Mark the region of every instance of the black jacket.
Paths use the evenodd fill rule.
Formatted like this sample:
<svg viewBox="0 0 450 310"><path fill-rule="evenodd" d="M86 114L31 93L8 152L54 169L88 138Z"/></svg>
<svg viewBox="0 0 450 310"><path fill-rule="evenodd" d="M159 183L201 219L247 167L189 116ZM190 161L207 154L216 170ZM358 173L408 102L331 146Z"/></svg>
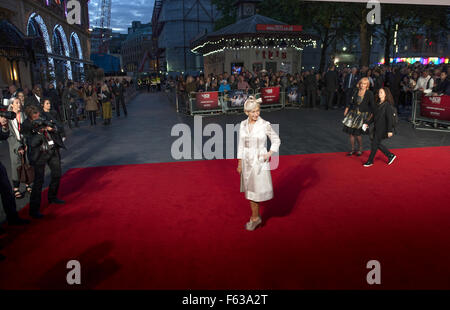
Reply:
<svg viewBox="0 0 450 310"><path fill-rule="evenodd" d="M345 77L343 87L344 90L346 91L350 89L355 89L357 84L360 79L360 77L358 73L356 75L352 75L352 79L351 83L350 83L349 79L351 74L349 72ZM350 84L350 87L347 86L349 86L349 82Z"/></svg>
<svg viewBox="0 0 450 310"><path fill-rule="evenodd" d="M391 103L385 101L385 102L381 104L377 104L377 105L374 111L374 117L367 123L369 124L374 123L374 137L380 140L388 138L387 133L389 132L393 132L393 121L394 123L393 114L393 108Z"/></svg>
<svg viewBox="0 0 450 310"><path fill-rule="evenodd" d="M314 74L309 74L305 79L305 88L308 90L314 90L318 89L318 82Z"/></svg>
<svg viewBox="0 0 450 310"><path fill-rule="evenodd" d="M8 130L4 132L2 127L1 129L0 127L0 141L5 140L7 140L10 134L9 129Z"/></svg>
<svg viewBox="0 0 450 310"><path fill-rule="evenodd" d="M373 92L369 90L367 90L364 95L364 97L362 101L359 106L359 111L361 112L365 112L374 113L375 107L375 101ZM355 110L357 106L356 101L358 94L358 90L356 89L353 94L351 99L349 103L346 107L347 107L351 110Z"/></svg>
<svg viewBox="0 0 450 310"><path fill-rule="evenodd" d="M124 88L123 84L121 83L118 84L120 85L114 84L112 88L113 92L116 97L123 97L125 89Z"/></svg>
<svg viewBox="0 0 450 310"><path fill-rule="evenodd" d="M26 98L24 104L25 108L30 105L33 105L41 109L41 103L36 97L33 93L31 96ZM41 100L42 102L42 98L41 96Z"/></svg>
<svg viewBox="0 0 450 310"><path fill-rule="evenodd" d="M28 149L28 158L31 164L39 164L44 163L52 156L51 152L45 152L41 151L41 146L44 142L44 138L43 134L38 133L34 130L30 119L26 119L23 123L21 129L21 133L24 135ZM57 149L61 148L65 148L64 144L57 130L50 134L54 142Z"/></svg>
<svg viewBox="0 0 450 310"><path fill-rule="evenodd" d="M448 77L443 81L440 79L438 79L436 84L438 84L434 87L433 91L439 94L450 95L450 80Z"/></svg>
<svg viewBox="0 0 450 310"><path fill-rule="evenodd" d="M58 120L57 116L57 112L53 110L49 111L51 112L44 112L44 110L41 114L41 118L45 119L46 120L54 122L56 124L57 130L58 135L54 134L54 135L58 137L51 137L54 139L58 139L66 136L65 134L65 130L63 124L61 124ZM65 145L62 142L62 138L61 141L61 145Z"/></svg>
<svg viewBox="0 0 450 310"><path fill-rule="evenodd" d="M334 91L337 90L338 86L338 75L336 71L334 70L329 70L325 75L325 82L326 90L330 91Z"/></svg>

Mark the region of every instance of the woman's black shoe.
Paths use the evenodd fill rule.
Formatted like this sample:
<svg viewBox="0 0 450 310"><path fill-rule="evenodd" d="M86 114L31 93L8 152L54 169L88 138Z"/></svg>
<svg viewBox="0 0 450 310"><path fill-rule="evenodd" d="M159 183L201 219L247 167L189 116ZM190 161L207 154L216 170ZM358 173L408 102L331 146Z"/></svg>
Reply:
<svg viewBox="0 0 450 310"><path fill-rule="evenodd" d="M358 151L357 154L357 156L361 156L362 155L362 151Z"/></svg>
<svg viewBox="0 0 450 310"><path fill-rule="evenodd" d="M349 151L351 152L347 153L347 156L351 156L354 155L355 151Z"/></svg>

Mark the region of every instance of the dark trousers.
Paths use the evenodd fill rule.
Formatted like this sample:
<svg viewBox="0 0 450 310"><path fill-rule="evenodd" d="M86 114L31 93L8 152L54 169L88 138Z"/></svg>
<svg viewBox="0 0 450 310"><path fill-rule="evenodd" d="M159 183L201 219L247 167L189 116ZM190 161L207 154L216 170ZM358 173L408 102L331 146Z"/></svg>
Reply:
<svg viewBox="0 0 450 310"><path fill-rule="evenodd" d="M96 124L96 115L97 111L88 111L91 124L92 125Z"/></svg>
<svg viewBox="0 0 450 310"><path fill-rule="evenodd" d="M73 103L73 104L65 106L66 113L68 125L71 129L72 127L72 120L77 128L78 126L78 120L77 109L75 103Z"/></svg>
<svg viewBox="0 0 450 310"><path fill-rule="evenodd" d="M314 107L315 107L317 98L317 90L315 89L307 89L306 92L306 106L311 108Z"/></svg>
<svg viewBox="0 0 450 310"><path fill-rule="evenodd" d="M379 137L375 136L372 141L371 144L371 152L368 160L369 162L373 162L375 156L378 150L378 149L382 151L385 156L388 157L392 155L392 154L387 148L387 147L382 144L382 139Z"/></svg>
<svg viewBox="0 0 450 310"><path fill-rule="evenodd" d="M59 187L61 174L61 167L59 150L52 150L50 158L45 162L39 161L33 165L35 173L35 178L30 199L30 214L35 214L39 213L40 209L42 187L43 187L45 172L45 167L47 163L49 167L51 172L51 181L49 186L48 195L48 200L56 199Z"/></svg>
<svg viewBox="0 0 450 310"><path fill-rule="evenodd" d="M115 98L116 108L116 112L117 116L120 116L120 105L122 106L125 116L127 116L127 111L124 99L124 96L116 96Z"/></svg>
<svg viewBox="0 0 450 310"><path fill-rule="evenodd" d="M16 209L16 204L15 197L13 193L11 185L9 181L6 169L0 161L0 192L3 208L7 217L8 222L16 220L18 216Z"/></svg>
<svg viewBox="0 0 450 310"><path fill-rule="evenodd" d="M329 109L331 109L333 106L335 95L335 90L326 90L326 94L327 106L325 106Z"/></svg>

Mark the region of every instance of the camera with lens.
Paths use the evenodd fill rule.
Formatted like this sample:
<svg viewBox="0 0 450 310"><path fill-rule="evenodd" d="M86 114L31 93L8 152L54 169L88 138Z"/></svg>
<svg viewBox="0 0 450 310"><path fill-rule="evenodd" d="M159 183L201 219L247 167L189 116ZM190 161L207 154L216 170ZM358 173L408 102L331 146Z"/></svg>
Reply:
<svg viewBox="0 0 450 310"><path fill-rule="evenodd" d="M45 120L41 118L39 118L37 119L32 121L32 126L34 131L40 131L41 129L45 129L48 127L55 129L57 128L55 123L53 121Z"/></svg>
<svg viewBox="0 0 450 310"><path fill-rule="evenodd" d="M3 117L10 120L14 120L16 117L16 113L11 111L0 111L0 117Z"/></svg>

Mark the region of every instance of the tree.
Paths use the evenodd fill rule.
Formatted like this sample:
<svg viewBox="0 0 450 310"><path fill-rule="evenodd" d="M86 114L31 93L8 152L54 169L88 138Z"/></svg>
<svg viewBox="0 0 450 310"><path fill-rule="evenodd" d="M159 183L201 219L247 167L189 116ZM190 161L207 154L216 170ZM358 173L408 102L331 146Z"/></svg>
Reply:
<svg viewBox="0 0 450 310"><path fill-rule="evenodd" d="M235 0L212 0L211 3L216 6L217 10L221 12L222 15L221 18L217 19L214 26L214 31L218 30L229 25L234 23L236 20L236 8L234 5Z"/></svg>

